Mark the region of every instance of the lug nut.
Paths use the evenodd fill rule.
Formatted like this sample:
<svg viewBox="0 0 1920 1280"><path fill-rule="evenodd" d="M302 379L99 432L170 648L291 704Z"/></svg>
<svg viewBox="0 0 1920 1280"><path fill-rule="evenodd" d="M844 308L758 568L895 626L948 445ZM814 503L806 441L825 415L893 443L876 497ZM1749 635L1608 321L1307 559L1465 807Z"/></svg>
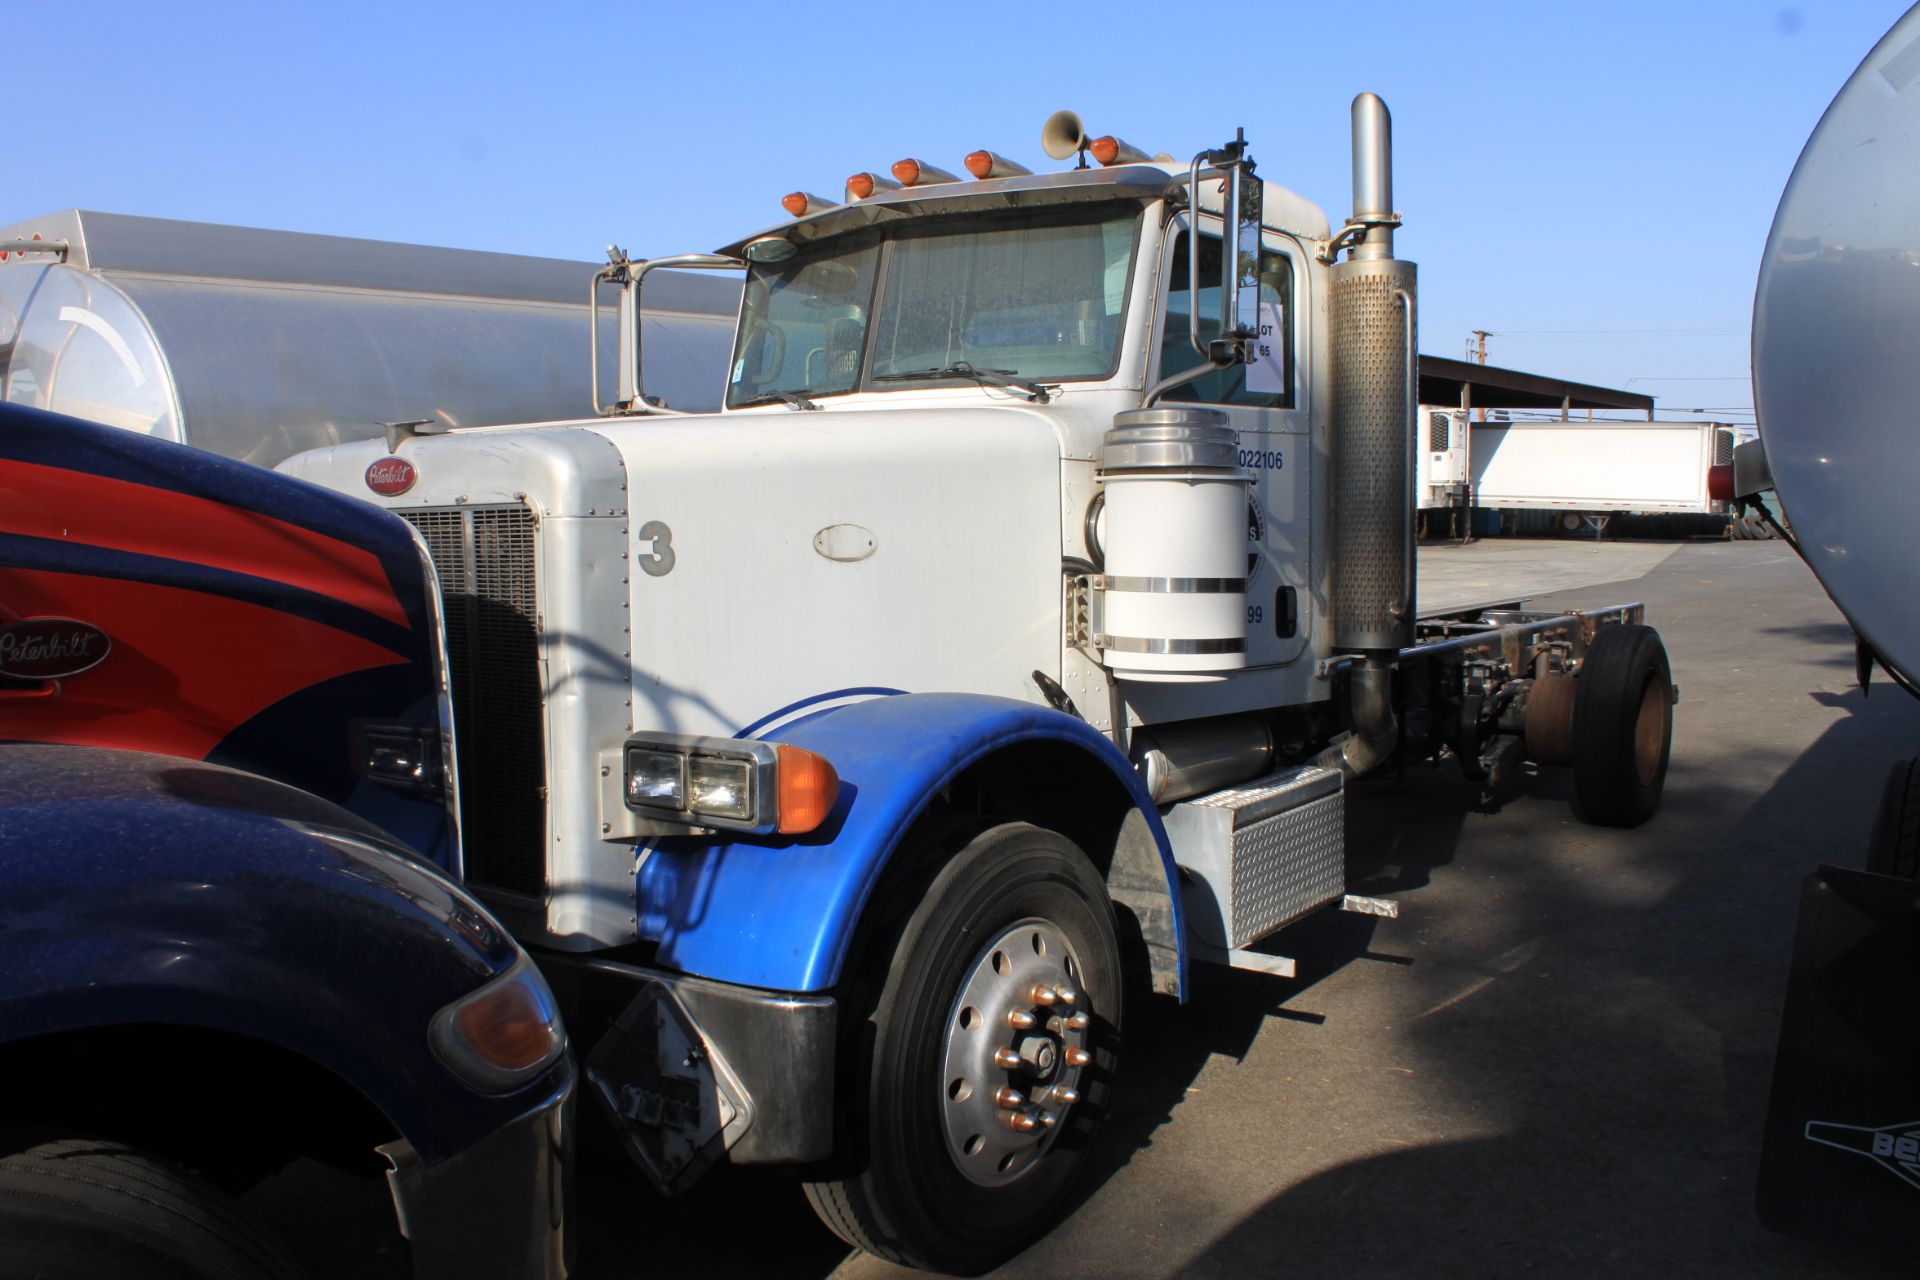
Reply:
<svg viewBox="0 0 1920 1280"><path fill-rule="evenodd" d="M1024 1064L1020 1054L1009 1046L1002 1046L995 1049L992 1060L995 1066L1004 1070L1014 1070L1019 1068Z"/></svg>
<svg viewBox="0 0 1920 1280"><path fill-rule="evenodd" d="M1032 1111L1012 1111L1005 1114L1006 1123L1016 1132L1025 1133L1030 1133L1041 1127L1041 1122Z"/></svg>
<svg viewBox="0 0 1920 1280"><path fill-rule="evenodd" d="M1085 1031L1090 1024L1090 1015L1084 1012L1077 1012L1070 1016L1054 1015L1048 1019L1048 1030L1054 1034L1063 1036L1070 1031Z"/></svg>
<svg viewBox="0 0 1920 1280"><path fill-rule="evenodd" d="M1000 1086L994 1096L994 1102L1000 1109L1011 1110L1018 1109L1024 1105L1026 1100L1021 1093L1007 1086Z"/></svg>
<svg viewBox="0 0 1920 1280"><path fill-rule="evenodd" d="M1059 1003L1070 1006L1076 1003L1078 993L1070 987L1061 987L1055 990L1055 995Z"/></svg>
<svg viewBox="0 0 1920 1280"><path fill-rule="evenodd" d="M1083 1066L1091 1061L1092 1056L1087 1050L1074 1046L1068 1046L1063 1053L1064 1060L1068 1066L1073 1067Z"/></svg>
<svg viewBox="0 0 1920 1280"><path fill-rule="evenodd" d="M1016 1008L1009 1011L1006 1020L1009 1026L1016 1030L1028 1030L1033 1028L1038 1021L1033 1014L1026 1010Z"/></svg>
<svg viewBox="0 0 1920 1280"><path fill-rule="evenodd" d="M1041 1006L1051 1006L1059 1000L1059 993L1052 987L1044 984L1040 984L1033 987L1029 993L1030 1003Z"/></svg>
<svg viewBox="0 0 1920 1280"><path fill-rule="evenodd" d="M1080 1101L1080 1096L1076 1090L1062 1087L1055 1087L1051 1092L1051 1099L1054 1104L1061 1107L1069 1107Z"/></svg>

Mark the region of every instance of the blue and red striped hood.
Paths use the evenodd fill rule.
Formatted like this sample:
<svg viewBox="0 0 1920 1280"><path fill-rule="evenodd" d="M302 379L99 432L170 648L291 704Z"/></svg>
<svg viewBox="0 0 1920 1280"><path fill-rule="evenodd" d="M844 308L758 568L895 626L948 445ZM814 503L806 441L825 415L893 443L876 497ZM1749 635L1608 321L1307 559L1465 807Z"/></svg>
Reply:
<svg viewBox="0 0 1920 1280"><path fill-rule="evenodd" d="M0 404L0 740L116 747L211 761L287 782L355 810L447 866L453 839L443 799L368 780L364 766L366 732L436 735L442 730L430 580L408 526L385 511L278 474L201 451L19 406ZM6 663L61 633L102 636L106 658L83 670L43 677L61 662Z"/></svg>

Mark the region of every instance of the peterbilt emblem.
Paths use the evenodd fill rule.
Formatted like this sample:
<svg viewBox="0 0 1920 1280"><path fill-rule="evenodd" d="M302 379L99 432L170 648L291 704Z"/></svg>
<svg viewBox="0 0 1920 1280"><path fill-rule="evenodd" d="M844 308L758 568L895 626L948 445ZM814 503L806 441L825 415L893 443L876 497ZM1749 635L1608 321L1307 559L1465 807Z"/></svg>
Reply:
<svg viewBox="0 0 1920 1280"><path fill-rule="evenodd" d="M1882 1167L1915 1188L1920 1190L1920 1122L1909 1122L1876 1128L1810 1120L1805 1127L1805 1137L1812 1142L1871 1158Z"/></svg>
<svg viewBox="0 0 1920 1280"><path fill-rule="evenodd" d="M417 479L417 473L412 463L402 457L388 456L377 460L368 467L364 478L369 489L382 496L392 497L404 494L412 488Z"/></svg>
<svg viewBox="0 0 1920 1280"><path fill-rule="evenodd" d="M51 680L77 675L99 665L108 655L112 645L106 633L88 623L66 618L41 617L27 619L0 625L0 676L29 680Z"/></svg>

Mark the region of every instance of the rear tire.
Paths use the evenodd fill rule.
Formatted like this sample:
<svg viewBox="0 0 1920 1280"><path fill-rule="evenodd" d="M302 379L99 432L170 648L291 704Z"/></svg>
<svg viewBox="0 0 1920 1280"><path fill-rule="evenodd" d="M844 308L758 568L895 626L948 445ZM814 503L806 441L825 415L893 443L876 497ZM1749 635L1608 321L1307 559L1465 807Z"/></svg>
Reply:
<svg viewBox="0 0 1920 1280"><path fill-rule="evenodd" d="M1920 759L1910 759L1894 764L1886 781L1870 838L1865 869L1871 872L1908 879L1920 879Z"/></svg>
<svg viewBox="0 0 1920 1280"><path fill-rule="evenodd" d="M898 914L905 920L878 938L866 957L867 971L886 980L859 1030L870 1033L850 1053L852 1115L842 1117L844 1176L808 1183L807 1194L821 1220L850 1244L886 1259L929 1270L976 1275L1010 1256L1053 1225L1104 1115L1116 1059L1123 985L1114 913L1102 879L1081 851L1061 835L1022 823L1008 823L917 851L933 875L908 876ZM1049 1001L1034 990L1065 983L1074 999ZM1012 1050L1022 1062L1010 1069L990 1061L994 1048ZM994 1101L1000 1090L1016 1090L1021 1102L1009 1108ZM1023 1132L1009 1118L1024 1114L1039 1128Z"/></svg>
<svg viewBox="0 0 1920 1280"><path fill-rule="evenodd" d="M1574 686L1572 746L1576 799L1586 821L1604 826L1635 827L1650 819L1658 809L1668 768L1672 733L1672 680L1666 652L1656 631L1639 624L1601 625L1587 651Z"/></svg>
<svg viewBox="0 0 1920 1280"><path fill-rule="evenodd" d="M43 1142L0 1160L0 1275L44 1276L67 1280L299 1280L301 1272L276 1243L249 1222L230 1199L182 1167L122 1144L107 1141L65 1139Z"/></svg>

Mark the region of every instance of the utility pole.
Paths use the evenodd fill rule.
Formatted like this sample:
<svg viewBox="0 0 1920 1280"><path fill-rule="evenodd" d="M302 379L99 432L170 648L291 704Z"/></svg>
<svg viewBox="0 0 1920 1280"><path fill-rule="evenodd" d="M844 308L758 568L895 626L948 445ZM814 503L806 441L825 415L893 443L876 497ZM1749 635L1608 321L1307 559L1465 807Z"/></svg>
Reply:
<svg viewBox="0 0 1920 1280"><path fill-rule="evenodd" d="M1479 330L1473 330L1471 333L1470 350L1479 365L1485 366L1487 359L1486 343L1491 331ZM1478 411L1479 420L1483 422L1487 421L1487 410L1482 406Z"/></svg>

